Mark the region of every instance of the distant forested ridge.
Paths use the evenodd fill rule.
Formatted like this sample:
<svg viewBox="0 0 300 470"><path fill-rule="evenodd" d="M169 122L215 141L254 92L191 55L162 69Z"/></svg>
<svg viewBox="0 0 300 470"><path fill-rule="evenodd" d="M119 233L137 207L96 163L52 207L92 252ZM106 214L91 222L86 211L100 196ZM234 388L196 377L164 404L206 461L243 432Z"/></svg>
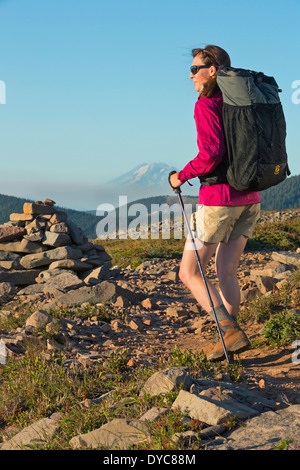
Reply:
<svg viewBox="0 0 300 470"><path fill-rule="evenodd" d="M290 209L296 208L300 208L300 175L295 176L291 176L281 183L264 191L261 192L261 209L267 211ZM177 201L177 196L170 195L172 196L156 196L138 200L134 202L144 204L149 208L153 204L166 203L170 205ZM189 188L183 185L182 190L182 196L185 204L197 204L198 198L197 196L190 196L184 194Z"/></svg>
<svg viewBox="0 0 300 470"><path fill-rule="evenodd" d="M274 210L278 210L298 208L300 207L300 175L292 176L288 178L284 181L278 185L270 188L266 190L261 193L262 209L267 211Z"/></svg>
<svg viewBox="0 0 300 470"><path fill-rule="evenodd" d="M267 211L290 209L296 208L300 208L300 175L296 175L288 178L278 185L261 192L262 210ZM56 206L57 209L64 211L73 222L84 231L88 238L93 239L97 237L96 232L96 226L100 219L96 216L94 211L85 212ZM0 225L8 221L11 213L23 213L23 204L26 202L34 202L27 199L13 196L9 196L0 194ZM154 204L168 204L170 206L178 201L177 196L172 194L168 196L158 196L141 199L128 204L128 206L139 203L147 207L149 215ZM198 200L197 196L184 195L188 188L183 185L182 192L183 200L185 204L192 204L195 208Z"/></svg>

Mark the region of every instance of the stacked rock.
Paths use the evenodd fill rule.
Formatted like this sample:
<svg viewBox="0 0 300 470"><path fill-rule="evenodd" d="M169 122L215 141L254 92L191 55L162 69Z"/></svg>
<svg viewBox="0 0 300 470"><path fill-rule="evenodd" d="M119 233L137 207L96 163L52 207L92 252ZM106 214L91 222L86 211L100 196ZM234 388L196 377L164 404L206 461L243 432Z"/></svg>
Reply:
<svg viewBox="0 0 300 470"><path fill-rule="evenodd" d="M94 244L88 240L81 229L68 218L66 213L55 208L55 202L50 199L44 201L26 202L23 206L23 213L12 213L9 221L0 227L0 294L14 292L16 286L26 286L37 283L44 283L59 275L64 274L64 280L71 279L71 275L81 283L95 284L101 281L111 266L111 258L102 246Z"/></svg>

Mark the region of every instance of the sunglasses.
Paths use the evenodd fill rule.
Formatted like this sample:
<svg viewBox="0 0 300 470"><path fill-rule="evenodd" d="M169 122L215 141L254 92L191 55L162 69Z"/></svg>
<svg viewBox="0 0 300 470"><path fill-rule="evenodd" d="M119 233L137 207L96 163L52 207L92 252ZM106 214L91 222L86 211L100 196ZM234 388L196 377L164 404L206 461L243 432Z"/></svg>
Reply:
<svg viewBox="0 0 300 470"><path fill-rule="evenodd" d="M205 68L209 68L212 66L210 65L203 65L197 66L195 65L190 67L190 70L193 75L196 75L199 71L201 69Z"/></svg>

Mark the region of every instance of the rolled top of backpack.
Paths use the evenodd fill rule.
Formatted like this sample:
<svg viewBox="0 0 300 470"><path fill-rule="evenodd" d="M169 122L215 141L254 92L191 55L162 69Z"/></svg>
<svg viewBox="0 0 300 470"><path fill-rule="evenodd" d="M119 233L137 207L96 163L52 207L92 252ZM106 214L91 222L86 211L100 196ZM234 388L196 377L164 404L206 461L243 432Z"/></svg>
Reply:
<svg viewBox="0 0 300 470"><path fill-rule="evenodd" d="M223 96L223 102L232 106L249 106L257 103L262 104L273 104L280 103L279 92L281 91L274 77L267 76L261 72L257 72L239 68L235 68L227 66L219 66L217 73L217 84L218 84Z"/></svg>

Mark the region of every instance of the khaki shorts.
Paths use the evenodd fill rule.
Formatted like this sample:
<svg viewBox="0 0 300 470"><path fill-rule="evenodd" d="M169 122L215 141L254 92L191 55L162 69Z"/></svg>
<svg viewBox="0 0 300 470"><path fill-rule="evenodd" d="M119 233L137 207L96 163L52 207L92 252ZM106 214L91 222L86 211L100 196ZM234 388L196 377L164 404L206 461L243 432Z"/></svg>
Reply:
<svg viewBox="0 0 300 470"><path fill-rule="evenodd" d="M221 242L228 243L229 240L236 240L242 235L248 238L252 236L256 223L260 215L260 203L240 206L206 206L202 205L198 206L197 211L191 215L191 228L194 238L198 239L203 242L212 243L217 243Z"/></svg>

